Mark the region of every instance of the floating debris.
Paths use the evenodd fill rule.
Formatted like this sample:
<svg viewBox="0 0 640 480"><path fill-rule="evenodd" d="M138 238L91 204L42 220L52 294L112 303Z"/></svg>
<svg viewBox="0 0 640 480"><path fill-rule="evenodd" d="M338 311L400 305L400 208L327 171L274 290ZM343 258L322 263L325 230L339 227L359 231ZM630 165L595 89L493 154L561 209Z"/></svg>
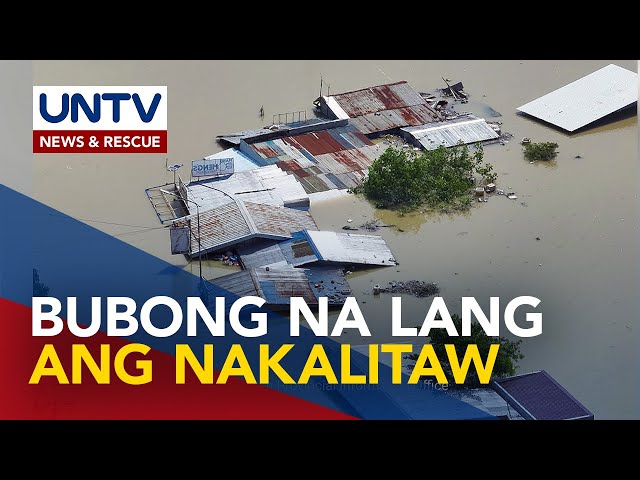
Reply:
<svg viewBox="0 0 640 480"><path fill-rule="evenodd" d="M436 295L440 291L438 286L436 283L414 280L403 282L397 282L393 281L389 282L389 287L382 288L378 285L374 286L374 294L380 293L395 293L393 294L401 293L410 294L420 298Z"/></svg>
<svg viewBox="0 0 640 480"><path fill-rule="evenodd" d="M518 198L516 194L514 193L509 193L507 196L508 199L514 200Z"/></svg>
<svg viewBox="0 0 640 480"><path fill-rule="evenodd" d="M573 158L580 159L583 157L581 155L577 155Z"/></svg>
<svg viewBox="0 0 640 480"><path fill-rule="evenodd" d="M347 225L346 225L341 228L344 230L357 231L358 229L358 228L353 226Z"/></svg>
<svg viewBox="0 0 640 480"><path fill-rule="evenodd" d="M381 228L390 227L394 227L397 225L387 225L382 223L378 220L370 220L361 225L360 224L360 228L365 230L372 231L376 231L380 229ZM397 229L400 231L404 231L405 230Z"/></svg>
<svg viewBox="0 0 640 480"><path fill-rule="evenodd" d="M485 192L490 193L494 192L496 190L496 186L495 183L488 183L484 188Z"/></svg>
<svg viewBox="0 0 640 480"><path fill-rule="evenodd" d="M528 137L523 137L520 143L524 145L525 144L529 144L531 143L531 139Z"/></svg>

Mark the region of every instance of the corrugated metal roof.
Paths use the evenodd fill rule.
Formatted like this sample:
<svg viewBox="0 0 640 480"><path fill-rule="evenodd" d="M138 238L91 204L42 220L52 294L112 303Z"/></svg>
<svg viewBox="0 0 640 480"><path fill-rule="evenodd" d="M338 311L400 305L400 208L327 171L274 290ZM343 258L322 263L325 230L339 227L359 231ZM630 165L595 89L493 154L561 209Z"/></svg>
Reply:
<svg viewBox="0 0 640 480"><path fill-rule="evenodd" d="M229 203L230 197L244 201L293 207L309 207L308 195L296 179L275 165L270 165L242 172L238 172L225 178L191 182L187 187L189 199L197 203L201 212ZM186 202L190 214L196 213L196 206L190 202Z"/></svg>
<svg viewBox="0 0 640 480"><path fill-rule="evenodd" d="M284 171L291 173L299 182L307 194L337 189L353 188L360 179L364 178L369 167L384 151L383 145L374 145L363 133L351 126L341 127L252 144L249 146L267 163L274 163Z"/></svg>
<svg viewBox="0 0 640 480"><path fill-rule="evenodd" d="M271 205L248 202L244 202L250 224L252 228L255 232L265 236L290 237L291 233L296 231L295 227L301 225L313 230L318 229L312 217L308 212L284 207L279 207Z"/></svg>
<svg viewBox="0 0 640 480"><path fill-rule="evenodd" d="M325 104L337 118L350 118L349 123L365 134L377 133L401 127L412 125L420 125L441 120L439 113L429 105L419 93L405 81L395 83L376 86L322 98Z"/></svg>
<svg viewBox="0 0 640 480"><path fill-rule="evenodd" d="M318 305L318 297L327 297L330 305L343 305L347 296L351 295L351 290L345 278L344 274L340 269L315 267L307 269L295 268L289 265L278 267L254 268L230 274L211 280L214 284L239 296L249 295L258 296L264 299L268 305L276 306L281 305L289 305L291 297L302 297L308 305Z"/></svg>
<svg viewBox="0 0 640 480"><path fill-rule="evenodd" d="M402 128L401 130L416 140L427 150L433 150L437 148L441 145L447 147L452 147L456 145L460 142L467 144L498 138L499 136L494 129L490 127L484 119L471 115L465 115L452 120L411 127Z"/></svg>
<svg viewBox="0 0 640 480"><path fill-rule="evenodd" d="M505 378L494 379L491 386L512 406L526 419L533 420L558 420L581 419L593 419L593 414L546 372L546 370Z"/></svg>
<svg viewBox="0 0 640 480"><path fill-rule="evenodd" d="M255 268L276 265L288 264L280 247L280 242L269 240L263 240L254 242L250 244L240 245L237 250L240 257L240 261L244 269Z"/></svg>
<svg viewBox="0 0 640 480"><path fill-rule="evenodd" d="M356 117L349 122L365 134L372 134L410 125L420 125L441 120L435 110L427 104L422 104L403 108L387 110Z"/></svg>
<svg viewBox="0 0 640 480"><path fill-rule="evenodd" d="M393 254L382 237L377 235L369 235L333 232L327 231L305 231L320 261L389 266L396 264Z"/></svg>
<svg viewBox="0 0 640 480"><path fill-rule="evenodd" d="M233 273L210 280L210 282L221 288L226 290L239 297L248 296L259 296L259 291L253 281L251 273L248 269L242 271Z"/></svg>
<svg viewBox="0 0 640 480"><path fill-rule="evenodd" d="M283 240L291 237L291 233L304 229L318 229L309 212L275 205L259 204L248 202L236 201L229 199L227 204L208 210L200 212L199 219L197 214L184 217L173 222L177 226L190 226L191 237L190 242L191 255L195 256L209 252L217 251L254 238L263 238Z"/></svg>
<svg viewBox="0 0 640 480"><path fill-rule="evenodd" d="M396 83L381 85L333 95L332 97L335 101L350 118L365 115L370 113L416 105L425 103L425 101L419 93L406 81L396 82Z"/></svg>
<svg viewBox="0 0 640 480"><path fill-rule="evenodd" d="M264 243L258 245L242 246L238 251L243 265L247 268L253 268L277 265L285 262L294 266L307 265L316 262L331 262L335 263L391 266L396 264L394 257L382 236L345 233L340 232L303 230L291 234L291 239L274 244Z"/></svg>
<svg viewBox="0 0 640 480"><path fill-rule="evenodd" d="M373 145L370 140L353 126L339 127L292 136L288 136L278 139L253 143L249 146L264 159L272 158L276 161L294 159L300 162L306 159L313 163L314 156Z"/></svg>
<svg viewBox="0 0 640 480"><path fill-rule="evenodd" d="M612 113L633 105L638 99L638 77L636 73L616 65L610 64L584 77L517 108L517 110L557 126L570 132L575 131L592 123Z"/></svg>

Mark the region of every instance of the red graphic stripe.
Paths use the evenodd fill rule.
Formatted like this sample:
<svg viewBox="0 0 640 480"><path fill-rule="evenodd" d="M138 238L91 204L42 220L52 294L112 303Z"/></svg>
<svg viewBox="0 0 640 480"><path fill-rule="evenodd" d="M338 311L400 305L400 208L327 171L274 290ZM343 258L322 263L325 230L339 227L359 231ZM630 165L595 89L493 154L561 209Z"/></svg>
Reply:
<svg viewBox="0 0 640 480"><path fill-rule="evenodd" d="M63 419L70 420L117 419L128 420L143 419L207 420L224 419L354 419L345 414L260 385L249 385L237 378L230 378L227 384L201 385L193 373L187 374L186 385L175 385L175 356L153 349L143 357L139 354L131 354L124 366L133 376L135 369L135 360L152 360L153 380L147 384L135 386L122 382L111 367L111 384L98 385L87 368L83 366L83 384L60 385L55 378L45 377L36 386L28 384L44 345L52 343L71 382L71 344L84 343L96 360L100 358L100 344L110 344L112 361L119 348L130 343L120 338L110 337L101 332L89 338L76 338L65 329L58 337L31 337L31 308L0 298L0 315L3 327L0 343L3 358L0 364L0 383L2 390L0 397L0 419Z"/></svg>

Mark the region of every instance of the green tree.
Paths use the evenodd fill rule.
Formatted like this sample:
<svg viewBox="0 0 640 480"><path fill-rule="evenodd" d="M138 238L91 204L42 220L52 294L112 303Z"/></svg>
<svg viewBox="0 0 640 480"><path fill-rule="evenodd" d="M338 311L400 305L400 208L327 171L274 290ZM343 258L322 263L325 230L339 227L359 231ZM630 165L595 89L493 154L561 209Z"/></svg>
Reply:
<svg viewBox="0 0 640 480"><path fill-rule="evenodd" d="M554 159L557 155L558 144L551 142L541 142L539 143L531 143L523 145L524 151L524 155L527 160L534 161L538 160L547 161Z"/></svg>
<svg viewBox="0 0 640 480"><path fill-rule="evenodd" d="M371 166L366 179L355 191L364 195L376 203L378 207L411 210L424 205L438 210L453 206L460 208L468 208L471 201L471 190L474 185L474 174L479 174L488 184L498 177L493 171L493 166L483 162L483 150L479 144L472 153L468 146L461 144L451 148L440 147L434 150L417 152L413 150L396 149L390 146Z"/></svg>
<svg viewBox="0 0 640 480"><path fill-rule="evenodd" d="M429 338L439 359L448 381L450 388L477 388L483 386L480 382L475 368L470 367L464 384L455 384L453 376L444 345L449 344L454 345L458 358L463 359L468 344L476 344L483 361L487 359L490 346L495 343L500 345L491 378L515 375L518 361L524 358L520 351L520 347L522 340L512 341L502 337L489 337L479 323L475 321L471 323L471 336L449 336L445 329L435 329L431 330ZM453 314L452 319L457 331L462 332L462 320L459 315ZM411 354L406 358L416 361L419 354Z"/></svg>

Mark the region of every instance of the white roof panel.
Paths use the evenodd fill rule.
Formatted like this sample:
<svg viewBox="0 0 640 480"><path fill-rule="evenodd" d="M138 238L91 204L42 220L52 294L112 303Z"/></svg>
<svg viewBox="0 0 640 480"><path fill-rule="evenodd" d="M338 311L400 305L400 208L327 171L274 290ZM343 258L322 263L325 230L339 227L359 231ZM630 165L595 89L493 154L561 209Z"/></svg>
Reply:
<svg viewBox="0 0 640 480"><path fill-rule="evenodd" d="M392 253L384 240L381 236L343 233L339 233L328 231L307 231L306 233L313 243L315 248L319 254L319 259L332 262L365 264L391 266L396 264Z"/></svg>
<svg viewBox="0 0 640 480"><path fill-rule="evenodd" d="M456 119L419 126L402 128L401 130L406 132L412 136L427 150L434 150L440 146L451 147L458 145L460 141L464 144L469 144L498 138L499 136L487 123L485 119L479 118L473 115L465 115Z"/></svg>
<svg viewBox="0 0 640 480"><path fill-rule="evenodd" d="M630 106L638 101L638 78L636 73L616 65L610 64L584 77L517 108L517 110L557 126L567 131L572 132L608 115Z"/></svg>

